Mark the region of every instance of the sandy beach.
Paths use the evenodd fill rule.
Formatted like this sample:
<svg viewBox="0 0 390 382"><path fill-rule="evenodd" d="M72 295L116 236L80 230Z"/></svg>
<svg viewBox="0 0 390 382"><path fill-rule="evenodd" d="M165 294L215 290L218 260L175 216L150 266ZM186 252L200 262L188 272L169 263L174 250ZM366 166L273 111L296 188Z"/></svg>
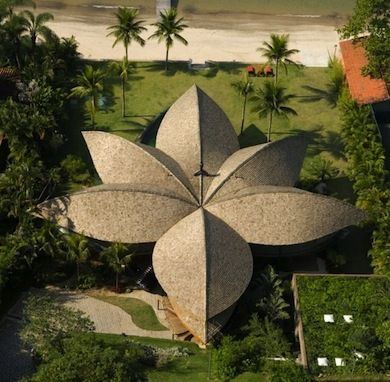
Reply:
<svg viewBox="0 0 390 382"><path fill-rule="evenodd" d="M195 63L202 63L207 60L222 61L236 61L254 63L262 61L260 54L256 50L268 38L270 33L290 33L290 46L300 50L295 59L307 66L327 66L328 52L333 53L335 45L338 41L338 36L336 30L336 20L310 15L305 16L265 15L240 15L240 18L230 14L219 14L206 16L195 15L186 19L189 26L182 34L189 41L189 45L185 46L176 42L170 53L170 60L191 60ZM55 20L48 25L61 37L69 37L74 35L79 43L79 50L86 59L121 59L124 54L123 46L119 45L112 49L113 38L107 37L107 27L115 22L112 14L116 9L104 10L97 10L81 9L76 7L57 10L38 8L39 12L48 11L54 14ZM131 46L129 51L130 59L137 61L162 60L165 56L165 47L150 39L143 48L136 44ZM153 33L153 27L148 27L148 31L142 35L145 39ZM149 25L155 21L154 16L148 15L145 19Z"/></svg>

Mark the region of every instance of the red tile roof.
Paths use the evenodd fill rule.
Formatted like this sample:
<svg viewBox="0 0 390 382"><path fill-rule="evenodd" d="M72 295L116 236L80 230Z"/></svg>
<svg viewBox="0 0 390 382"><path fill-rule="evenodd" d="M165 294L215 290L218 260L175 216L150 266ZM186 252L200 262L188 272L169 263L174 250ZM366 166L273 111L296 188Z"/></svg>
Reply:
<svg viewBox="0 0 390 382"><path fill-rule="evenodd" d="M359 104L370 104L390 99L389 93L384 80L380 79L373 79L368 76L364 76L361 74L361 70L368 62L367 58L365 54L365 50L360 40L347 40L339 42L346 76L351 95Z"/></svg>

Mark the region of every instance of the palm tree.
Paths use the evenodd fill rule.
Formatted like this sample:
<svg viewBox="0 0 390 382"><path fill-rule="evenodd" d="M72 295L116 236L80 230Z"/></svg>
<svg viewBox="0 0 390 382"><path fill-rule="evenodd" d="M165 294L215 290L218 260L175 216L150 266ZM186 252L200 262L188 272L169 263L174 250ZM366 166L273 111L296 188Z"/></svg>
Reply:
<svg viewBox="0 0 390 382"><path fill-rule="evenodd" d="M33 55L36 48L37 39L41 36L46 40L53 34L52 30L45 25L49 21L54 19L53 15L49 13L42 13L35 16L30 10L26 10L22 12L26 20L26 27L27 31L30 36L31 43Z"/></svg>
<svg viewBox="0 0 390 382"><path fill-rule="evenodd" d="M242 115L241 122L240 132L239 136L243 134L244 126L246 111L246 107L247 103L248 95L253 92L253 82L249 80L249 78L247 74L246 77L244 81L243 80L235 82L232 85L233 87L240 96L243 97Z"/></svg>
<svg viewBox="0 0 390 382"><path fill-rule="evenodd" d="M4 33L6 38L11 44L14 50L15 61L18 69L20 70L21 66L20 53L22 41L22 36L27 30L27 21L23 16L19 15L11 14L2 25Z"/></svg>
<svg viewBox="0 0 390 382"><path fill-rule="evenodd" d="M92 128L95 128L95 115L98 108L98 99L99 95L103 92L103 82L105 77L105 73L99 69L95 69L90 65L86 65L82 73L76 77L76 81L79 86L72 88L71 92L70 97L79 97L83 98L87 97L90 101L89 112L90 110Z"/></svg>
<svg viewBox="0 0 390 382"><path fill-rule="evenodd" d="M271 34L271 43L263 42L263 47L256 49L259 51L266 57L268 61L275 64L275 84L278 80L279 66L280 62L284 67L287 75L287 64L293 64L297 66L299 65L289 58L300 51L297 49L288 49L289 34L276 35L278 34Z"/></svg>
<svg viewBox="0 0 390 382"><path fill-rule="evenodd" d="M90 255L88 244L88 240L84 237L80 235L76 234L72 234L67 236L66 237L66 257L71 261L76 263L76 267L77 281L80 277L80 264L86 261Z"/></svg>
<svg viewBox="0 0 390 382"><path fill-rule="evenodd" d="M132 41L136 41L139 45L144 46L146 41L139 35L147 29L143 26L144 20L137 20L138 15L139 11L136 9L132 9L123 7L119 7L118 11L115 14L118 23L114 25L107 28L107 29L112 30L107 36L114 36L115 40L113 44L113 47L117 45L117 43L122 42L125 48L125 53L126 59L128 62L128 48Z"/></svg>
<svg viewBox="0 0 390 382"><path fill-rule="evenodd" d="M168 69L168 61L169 51L173 44L175 39L179 41L185 45L188 45L188 41L181 36L180 33L189 26L183 23L184 18L177 19L177 8L172 8L160 13L161 22L160 21L151 25L157 27L156 32L151 35L149 39L157 38L159 43L165 41L166 48L165 71L169 70Z"/></svg>
<svg viewBox="0 0 390 382"><path fill-rule="evenodd" d="M132 67L125 56L121 62L113 62L111 63L110 68L115 74L119 76L121 80L122 90L122 117L125 117L126 111L126 98L125 96L126 84L128 80L129 74L131 73Z"/></svg>
<svg viewBox="0 0 390 382"><path fill-rule="evenodd" d="M128 264L133 260L134 252L129 249L129 247L121 243L113 243L112 245L104 249L101 253L101 257L106 261L108 265L116 274L115 283L116 291L120 290L119 289L119 276L125 269Z"/></svg>
<svg viewBox="0 0 390 382"><path fill-rule="evenodd" d="M260 118L268 117L268 128L267 141L271 142L271 133L273 118L274 114L281 116L286 117L290 114L297 115L297 112L293 109L287 106L290 99L295 97L294 95L285 93L285 88L271 81L266 81L262 88L255 89L255 95L250 99L255 104L252 110L257 113Z"/></svg>

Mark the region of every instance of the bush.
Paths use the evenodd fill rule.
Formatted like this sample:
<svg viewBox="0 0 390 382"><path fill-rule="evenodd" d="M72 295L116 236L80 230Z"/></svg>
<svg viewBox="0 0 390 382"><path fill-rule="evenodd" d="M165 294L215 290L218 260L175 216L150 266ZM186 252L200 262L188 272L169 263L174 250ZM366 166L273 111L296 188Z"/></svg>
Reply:
<svg viewBox="0 0 390 382"><path fill-rule="evenodd" d="M289 360L290 361L279 361L269 362L266 367L266 369L270 376L269 382L310 382L314 380L306 370L302 367L298 365L293 361Z"/></svg>
<svg viewBox="0 0 390 382"><path fill-rule="evenodd" d="M132 348L121 351L107 347L103 342L99 341L93 336L80 336L69 338L63 341L63 351L55 357L51 358L48 363L41 365L35 375L30 378L25 379L24 382L127 382L139 382L146 381L139 369L138 364L143 355L141 349Z"/></svg>
<svg viewBox="0 0 390 382"><path fill-rule="evenodd" d="M78 183L89 184L91 181L91 176L86 165L81 158L71 154L66 156L66 158L61 162L61 166L65 174L66 178L70 181L74 183Z"/></svg>

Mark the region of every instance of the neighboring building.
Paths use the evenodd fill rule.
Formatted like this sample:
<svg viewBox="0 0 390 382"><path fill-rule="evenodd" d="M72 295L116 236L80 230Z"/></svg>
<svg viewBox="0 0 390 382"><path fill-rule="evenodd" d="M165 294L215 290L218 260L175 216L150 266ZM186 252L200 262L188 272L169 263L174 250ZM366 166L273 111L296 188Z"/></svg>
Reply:
<svg viewBox="0 0 390 382"><path fill-rule="evenodd" d="M372 355L368 354L372 349L374 352L376 329L390 320L390 282L388 278L376 275L330 274L318 274L302 273L293 275L292 284L295 312L295 333L300 346L299 363L308 368L316 374L331 375L364 374L365 367L364 360L372 361ZM362 379L353 379L363 381L368 380L367 376Z"/></svg>
<svg viewBox="0 0 390 382"><path fill-rule="evenodd" d="M388 85L383 79L376 79L369 76L363 76L362 71L363 67L367 65L368 61L365 50L362 44L363 38L361 39L340 41L340 46L343 64L349 89L352 97L358 103L362 105L371 105L380 133L386 156L386 167L390 170L390 97Z"/></svg>

